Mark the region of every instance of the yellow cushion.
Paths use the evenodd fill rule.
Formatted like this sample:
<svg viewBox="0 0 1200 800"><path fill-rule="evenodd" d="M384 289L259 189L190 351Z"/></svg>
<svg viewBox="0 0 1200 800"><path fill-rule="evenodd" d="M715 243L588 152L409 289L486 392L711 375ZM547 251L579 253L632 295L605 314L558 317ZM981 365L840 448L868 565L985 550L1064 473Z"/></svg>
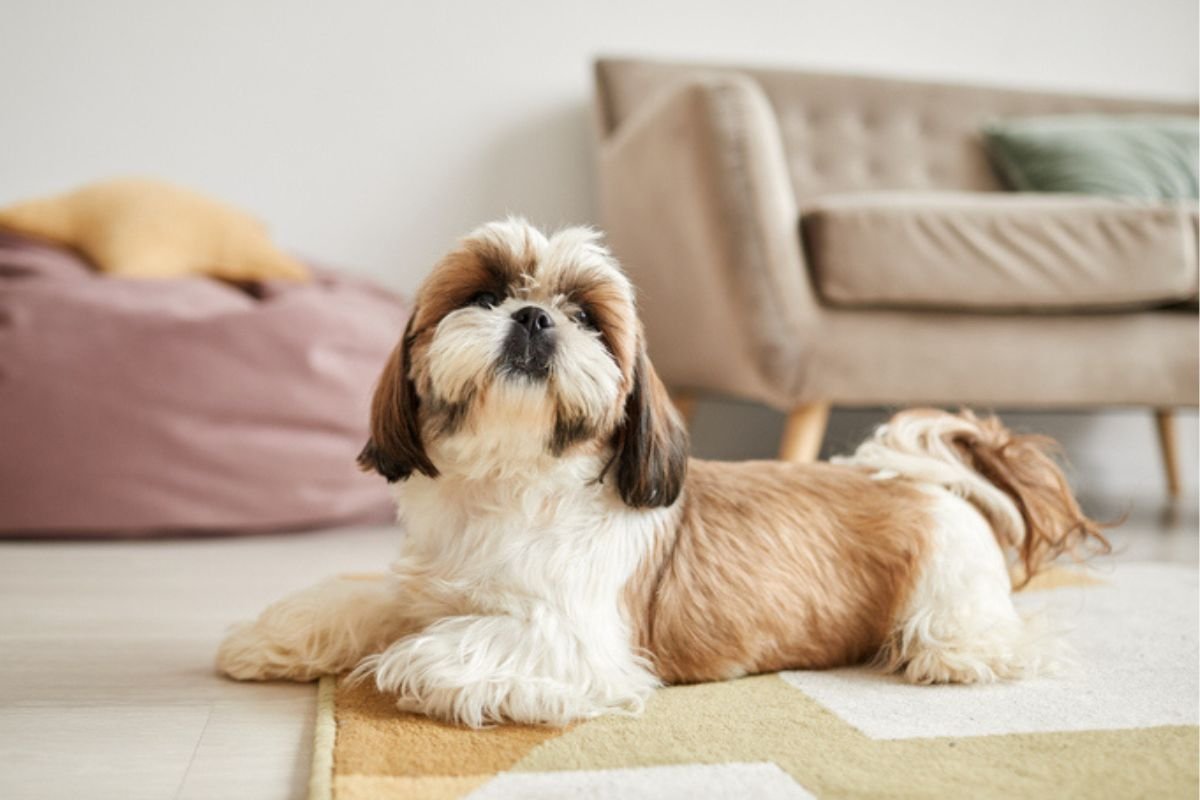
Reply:
<svg viewBox="0 0 1200 800"><path fill-rule="evenodd" d="M307 280L309 271L300 263L275 247L260 221L195 192L149 179L117 179L91 184L62 195L17 204L0 210L0 228L73 247L87 257L98 269L111 275L142 278L164 278L203 274L228 281L252 281L274 279Z"/></svg>

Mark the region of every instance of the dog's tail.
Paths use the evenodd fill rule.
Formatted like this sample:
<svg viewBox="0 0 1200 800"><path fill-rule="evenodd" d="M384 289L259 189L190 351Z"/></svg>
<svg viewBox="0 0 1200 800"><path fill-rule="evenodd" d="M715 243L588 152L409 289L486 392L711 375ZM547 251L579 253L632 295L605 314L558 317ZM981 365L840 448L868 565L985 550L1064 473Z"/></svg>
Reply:
<svg viewBox="0 0 1200 800"><path fill-rule="evenodd" d="M1078 560L1093 554L1112 550L1099 524L1083 513L1054 457L1059 447L1050 437L1013 434L995 417L978 418L968 410L957 414L928 409L899 412L851 455L838 461L941 486L973 503L987 518L1002 549L1009 554L1014 585L1022 586L1057 557L1066 554Z"/></svg>

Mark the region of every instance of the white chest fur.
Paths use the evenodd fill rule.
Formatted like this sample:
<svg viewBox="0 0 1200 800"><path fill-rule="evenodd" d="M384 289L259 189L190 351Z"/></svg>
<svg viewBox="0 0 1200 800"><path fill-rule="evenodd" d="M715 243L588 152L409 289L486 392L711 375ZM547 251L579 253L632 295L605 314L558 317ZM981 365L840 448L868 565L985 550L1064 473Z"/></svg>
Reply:
<svg viewBox="0 0 1200 800"><path fill-rule="evenodd" d="M596 455L551 459L525 472L508 470L496 477L445 472L436 479L415 476L398 491L408 534L394 568L424 629L394 645L371 665L381 688L396 692L405 706L475 724L503 718L555 723L623 708L637 709L657 681L632 649L630 628L620 605L621 591L676 510L633 510L624 505L609 484L596 481L603 464Z"/></svg>
<svg viewBox="0 0 1200 800"><path fill-rule="evenodd" d="M568 614L607 605L615 598L649 546L663 514L627 509L606 484L595 481L601 467L593 457L563 463L552 473L540 472L536 479L472 480L446 475L433 480L418 476L404 485L400 499L407 531L397 571L413 570L436 578L476 601L482 613L512 613L509 604L544 603Z"/></svg>

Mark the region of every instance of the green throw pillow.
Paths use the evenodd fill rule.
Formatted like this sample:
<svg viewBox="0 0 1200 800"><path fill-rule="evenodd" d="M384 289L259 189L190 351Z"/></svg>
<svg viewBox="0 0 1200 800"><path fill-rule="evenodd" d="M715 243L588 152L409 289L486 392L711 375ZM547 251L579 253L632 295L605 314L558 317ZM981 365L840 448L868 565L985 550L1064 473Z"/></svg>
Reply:
<svg viewBox="0 0 1200 800"><path fill-rule="evenodd" d="M993 162L1010 185L1020 191L1062 192L1138 198L1149 200L1196 199L1198 195L1198 149L1200 145L1200 123L1190 117L1068 115L999 120L984 126L985 141Z"/></svg>

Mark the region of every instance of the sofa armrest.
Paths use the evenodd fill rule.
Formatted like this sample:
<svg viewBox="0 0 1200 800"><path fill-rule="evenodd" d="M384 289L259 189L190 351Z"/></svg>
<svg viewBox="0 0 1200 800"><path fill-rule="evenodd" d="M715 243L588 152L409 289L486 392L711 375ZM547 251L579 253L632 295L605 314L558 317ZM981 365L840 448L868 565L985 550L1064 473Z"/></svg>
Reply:
<svg viewBox="0 0 1200 800"><path fill-rule="evenodd" d="M759 86L750 78L736 74L715 73L688 81L645 106L599 146L601 215L614 251L638 286L643 319L656 366L669 387L726 392L785 408L795 402L803 371L802 351L820 310L805 269L798 229L798 214L775 114Z"/></svg>

